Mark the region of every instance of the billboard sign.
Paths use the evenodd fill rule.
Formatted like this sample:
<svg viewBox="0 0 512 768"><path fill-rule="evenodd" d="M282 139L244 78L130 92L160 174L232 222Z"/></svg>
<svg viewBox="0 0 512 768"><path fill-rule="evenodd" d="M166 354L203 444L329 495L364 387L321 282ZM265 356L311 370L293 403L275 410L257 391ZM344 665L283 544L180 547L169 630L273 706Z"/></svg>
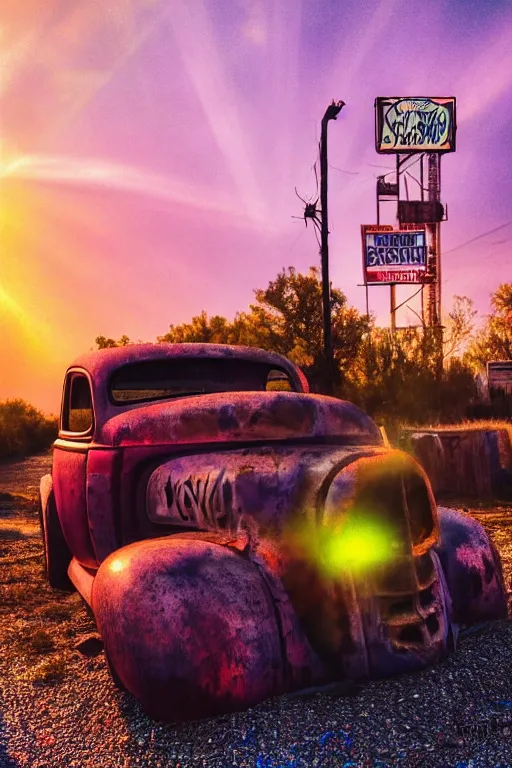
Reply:
<svg viewBox="0 0 512 768"><path fill-rule="evenodd" d="M363 268L364 280L365 284L422 283L429 282L426 274L427 266L427 256L426 233L425 228L418 227L407 229L396 230L389 226L362 225L363 249Z"/></svg>
<svg viewBox="0 0 512 768"><path fill-rule="evenodd" d="M412 98L380 97L375 100L376 118L376 152L383 153L445 152L455 151L456 120L455 115L455 98L434 98L416 97Z"/></svg>

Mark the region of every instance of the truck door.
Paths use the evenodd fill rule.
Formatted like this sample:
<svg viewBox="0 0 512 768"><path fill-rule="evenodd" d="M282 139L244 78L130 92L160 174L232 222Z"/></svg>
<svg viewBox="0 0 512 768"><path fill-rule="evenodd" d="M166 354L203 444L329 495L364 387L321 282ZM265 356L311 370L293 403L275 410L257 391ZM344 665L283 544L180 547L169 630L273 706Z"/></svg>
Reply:
<svg viewBox="0 0 512 768"><path fill-rule="evenodd" d="M58 438L54 445L52 477L56 504L64 536L73 555L83 566L96 567L97 563L92 545L88 522L86 499L86 469L89 446L92 440L94 421L93 400L89 378L84 371L72 370L67 373L65 382Z"/></svg>

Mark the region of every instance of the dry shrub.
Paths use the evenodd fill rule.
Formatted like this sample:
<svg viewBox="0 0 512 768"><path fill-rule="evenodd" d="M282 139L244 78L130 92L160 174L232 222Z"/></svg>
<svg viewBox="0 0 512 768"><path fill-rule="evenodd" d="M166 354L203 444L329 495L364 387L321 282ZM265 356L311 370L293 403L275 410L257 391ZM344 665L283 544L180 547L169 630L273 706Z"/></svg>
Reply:
<svg viewBox="0 0 512 768"><path fill-rule="evenodd" d="M57 436L58 421L56 416L47 416L22 399L14 399L0 402L0 459L37 453L48 449Z"/></svg>

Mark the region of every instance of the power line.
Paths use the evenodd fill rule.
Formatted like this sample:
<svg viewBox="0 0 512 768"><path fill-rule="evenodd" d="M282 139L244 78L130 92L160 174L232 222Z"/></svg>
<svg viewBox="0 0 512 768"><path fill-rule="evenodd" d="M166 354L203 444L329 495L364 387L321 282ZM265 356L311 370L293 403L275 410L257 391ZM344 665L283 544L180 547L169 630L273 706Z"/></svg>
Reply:
<svg viewBox="0 0 512 768"><path fill-rule="evenodd" d="M464 262L464 268L468 267L470 270L474 267L479 267L480 265L475 263L475 259L469 259ZM449 277L442 282L446 285L447 284L456 278L460 279L460 271L457 271L456 274ZM502 258L502 254L496 254L498 253L492 255L485 258L486 263L491 262L498 258ZM475 258L481 259L480 254ZM472 281L473 283L476 278L474 277Z"/></svg>
<svg viewBox="0 0 512 768"><path fill-rule="evenodd" d="M329 166L330 168L346 174L355 175L359 175L360 173L359 171L357 172L347 170L339 168L335 166L329 164Z"/></svg>
<svg viewBox="0 0 512 768"><path fill-rule="evenodd" d="M467 257L464 261L464 265L471 264L476 261L483 260L486 262L491 261L497 258L502 258L502 252L496 252L485 256L483 258L480 252L479 253L475 253ZM498 251L497 247L495 250Z"/></svg>
<svg viewBox="0 0 512 768"><path fill-rule="evenodd" d="M389 169L389 166L385 166L377 164L373 164L367 163L366 165L370 166L369 167L385 169L385 170L389 170L394 173L395 171L395 169Z"/></svg>
<svg viewBox="0 0 512 768"><path fill-rule="evenodd" d="M480 234L461 244L443 253L443 257L444 256L468 245L491 234L509 226L512 224L512 220L511 220L494 228L490 230Z"/></svg>

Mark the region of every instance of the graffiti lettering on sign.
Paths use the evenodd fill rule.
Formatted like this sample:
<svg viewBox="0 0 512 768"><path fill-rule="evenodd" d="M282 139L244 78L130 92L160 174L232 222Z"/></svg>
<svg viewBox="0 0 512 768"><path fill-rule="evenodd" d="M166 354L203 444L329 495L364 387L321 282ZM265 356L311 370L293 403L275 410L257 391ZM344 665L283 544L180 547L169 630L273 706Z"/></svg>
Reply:
<svg viewBox="0 0 512 768"><path fill-rule="evenodd" d="M407 247L397 248L375 247L369 246L367 249L367 267L385 266L394 265L399 266L412 265L416 266L425 264L425 247Z"/></svg>
<svg viewBox="0 0 512 768"><path fill-rule="evenodd" d="M391 232L393 233L373 234L369 234L367 237L372 239L373 243L376 247L397 248L424 247L424 232Z"/></svg>
<svg viewBox="0 0 512 768"><path fill-rule="evenodd" d="M427 149L452 150L454 126L453 113L454 99L405 98L403 99L377 99L377 106L380 111L379 122L378 151L393 151L397 149L423 150Z"/></svg>
<svg viewBox="0 0 512 768"><path fill-rule="evenodd" d="M201 527L226 530L231 529L233 522L233 488L230 480L225 477L225 468L217 472L211 471L205 476L195 477L191 475L184 479L180 478L174 479L169 475L165 487L165 495L169 511L178 518L181 523Z"/></svg>
<svg viewBox="0 0 512 768"><path fill-rule="evenodd" d="M388 233L366 232L364 246L364 266L367 282L384 282L390 280L394 282L417 282L421 273L426 272L426 243L424 231L397 231Z"/></svg>
<svg viewBox="0 0 512 768"><path fill-rule="evenodd" d="M412 284L424 283L428 281L423 271L417 270L406 270L408 271L393 270L379 271L371 271L367 272L367 282L370 283L414 283Z"/></svg>

